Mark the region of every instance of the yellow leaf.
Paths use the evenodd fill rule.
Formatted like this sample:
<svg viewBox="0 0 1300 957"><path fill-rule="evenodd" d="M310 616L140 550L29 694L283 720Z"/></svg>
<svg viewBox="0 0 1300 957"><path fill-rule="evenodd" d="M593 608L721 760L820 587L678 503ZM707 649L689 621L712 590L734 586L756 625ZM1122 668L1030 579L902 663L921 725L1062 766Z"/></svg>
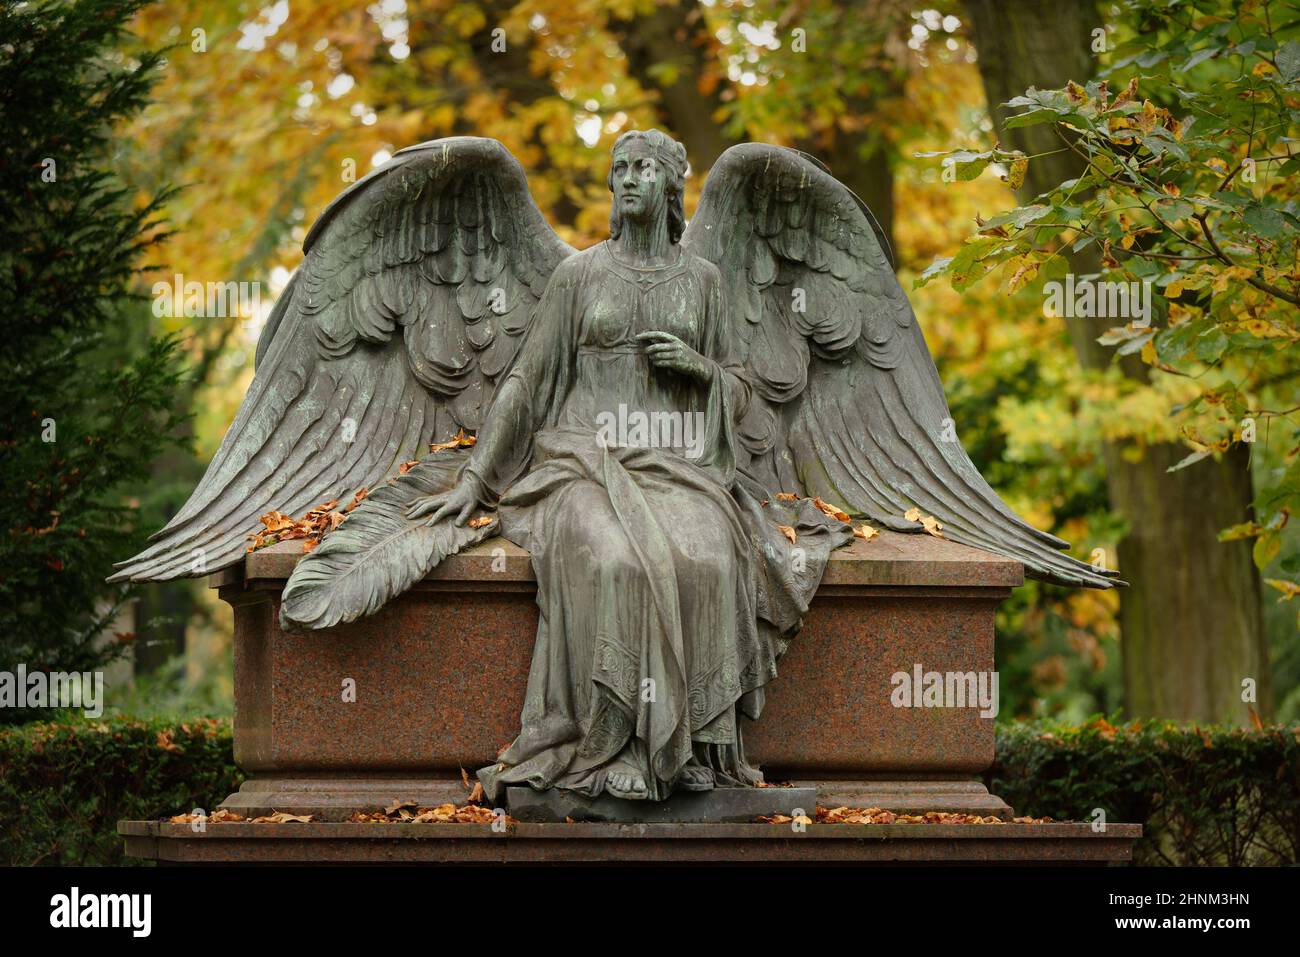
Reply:
<svg viewBox="0 0 1300 957"><path fill-rule="evenodd" d="M1013 160L1010 167L1007 182L1014 189L1019 189L1024 183L1029 163L1028 158L1023 156L1016 156Z"/></svg>
<svg viewBox="0 0 1300 957"><path fill-rule="evenodd" d="M1300 596L1300 583L1285 580L1273 579L1265 579L1266 584L1282 592L1282 597L1279 601L1288 601L1295 597Z"/></svg>

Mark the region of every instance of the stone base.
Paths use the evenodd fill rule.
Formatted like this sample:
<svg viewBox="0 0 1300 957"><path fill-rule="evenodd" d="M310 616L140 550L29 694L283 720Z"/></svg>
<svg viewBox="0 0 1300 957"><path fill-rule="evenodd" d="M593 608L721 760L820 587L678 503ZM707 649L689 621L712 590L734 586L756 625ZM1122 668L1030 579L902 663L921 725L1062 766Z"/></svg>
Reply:
<svg viewBox="0 0 1300 957"><path fill-rule="evenodd" d="M1089 824L877 825L812 824L797 832L789 825L739 824L517 824L495 833L489 824L212 824L198 834L188 825L143 821L121 821L117 832L125 838L127 855L164 864L355 864L720 863L1042 864L1103 865L1131 860L1132 844L1142 833L1139 824L1110 824L1099 834Z"/></svg>
<svg viewBox="0 0 1300 957"><path fill-rule="evenodd" d="M748 822L761 815L788 814L800 807L811 817L816 806L879 808L903 814L917 814L932 811L976 814L1011 820L1013 809L975 780L900 781L896 780L841 780L837 781L797 781L790 787L716 789L712 792L678 794L659 804L602 797L594 800L562 792L538 793L529 788L507 788L507 805L511 816L532 822L594 821L663 823ZM448 803L465 804L469 794L461 779L369 775L353 777L259 777L247 781L218 806L250 818L280 812L311 816L322 822L345 822L354 812L383 810L396 802L412 801L423 807Z"/></svg>
<svg viewBox="0 0 1300 957"><path fill-rule="evenodd" d="M506 793L508 814L522 822L539 823L591 822L624 823L753 823L758 816L803 814L812 818L817 802L816 787L752 787L718 788L705 792L679 792L660 802L625 800L604 794L592 799L569 791L555 790L540 792L528 787L508 787Z"/></svg>
<svg viewBox="0 0 1300 957"><path fill-rule="evenodd" d="M238 791L227 797L219 806L247 817L264 816L279 811L297 815L310 815L322 822L342 822L358 811L372 812L386 809L396 802L413 802L422 807L453 803L463 806L470 795L461 780L402 777L367 777L354 778L311 778L265 777L245 781Z"/></svg>
<svg viewBox="0 0 1300 957"><path fill-rule="evenodd" d="M213 577L223 599L233 605L235 626L235 759L247 774L296 778L320 775L394 775L451 778L487 765L517 736L538 623L535 579L527 552L495 538L446 559L424 580L367 619L319 633L285 633L278 625L279 595L302 552L301 542L284 542L250 553L243 564ZM884 532L870 543L859 539L832 554L800 632L779 664L779 676L767 686L762 718L743 725L745 758L775 781L873 777L896 780L980 775L993 762L994 722L977 707L894 707L895 674L925 671L986 676L994 671L994 619L997 606L1023 578L1021 564L935 537Z"/></svg>
<svg viewBox="0 0 1300 957"><path fill-rule="evenodd" d="M901 814L921 814L932 811L990 816L1009 821L1014 815L1013 809L999 797L990 793L981 782L973 780L845 780L841 781L794 782L795 786L816 786L819 805L825 807L879 808Z"/></svg>
<svg viewBox="0 0 1300 957"><path fill-rule="evenodd" d="M512 817L539 823L563 822L564 818L627 823L749 822L759 815L790 814L798 806L812 817L815 807L876 807L899 814L923 814L930 810L1011 820L1012 808L976 780L843 780L835 781L793 781L793 788L720 788L713 792L675 794L660 804L603 797L596 800L562 792L539 793L530 788L507 788L507 805ZM465 803L470 795L461 779L369 775L362 778L295 778L271 776L249 780L218 805L250 819L283 810L288 814L308 814L324 823L347 819L356 811L378 811L399 801L412 801L422 807Z"/></svg>

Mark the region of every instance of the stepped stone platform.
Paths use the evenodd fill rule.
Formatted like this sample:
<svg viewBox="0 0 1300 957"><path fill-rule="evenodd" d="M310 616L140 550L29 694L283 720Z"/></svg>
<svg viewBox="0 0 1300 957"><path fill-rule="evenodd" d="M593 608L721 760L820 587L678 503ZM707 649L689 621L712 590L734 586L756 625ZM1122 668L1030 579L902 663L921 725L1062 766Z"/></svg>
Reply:
<svg viewBox="0 0 1300 957"><path fill-rule="evenodd" d="M1103 834L1086 824L855 825L811 824L798 833L789 825L719 824L516 823L499 832L484 824L214 824L196 835L188 825L124 820L117 825L129 855L166 865L223 864L427 864L657 863L910 864L1013 864L1102 866L1130 861L1132 844L1142 833L1138 824L1109 825Z"/></svg>
<svg viewBox="0 0 1300 957"><path fill-rule="evenodd" d="M411 800L422 806L466 801L462 774L489 764L517 733L537 623L536 586L527 552L496 538L457 554L371 618L322 633L287 633L278 626L279 594L302 552L299 541L261 549L211 580L235 615L235 759L250 779L220 805L250 817L279 811L314 815L310 825L220 824L195 835L188 826L121 821L130 854L166 861L739 860L1057 861L1075 858L1091 863L1124 860L1140 827L1114 824L1099 836L1086 825L812 825L797 835L777 826L724 821L666 822L518 823L505 841L485 825L344 825L349 815ZM942 707L897 706L894 675L932 672L990 676L994 669L994 615L999 602L1024 580L1021 563L936 537L883 532L871 542L857 540L833 554L801 630L781 662L760 721L743 723L745 754L770 780L813 790L822 806L880 807L900 813L955 811L1010 820L1012 810L979 780L993 760L994 719L974 703Z"/></svg>

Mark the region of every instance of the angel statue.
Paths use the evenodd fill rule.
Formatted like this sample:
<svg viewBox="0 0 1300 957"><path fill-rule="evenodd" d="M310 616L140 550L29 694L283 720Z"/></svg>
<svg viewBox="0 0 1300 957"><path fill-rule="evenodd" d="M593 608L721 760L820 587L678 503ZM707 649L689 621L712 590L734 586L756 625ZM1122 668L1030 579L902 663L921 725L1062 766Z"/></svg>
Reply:
<svg viewBox="0 0 1300 957"><path fill-rule="evenodd" d="M368 615L469 543L497 534L529 550L538 584L539 621L520 734L478 777L493 800L510 784L659 801L673 792L760 783L760 773L744 761L741 718L758 719L778 661L800 626L831 550L851 540L853 528L812 501L816 497L895 531L921 531L914 509L938 519L951 539L1018 559L1038 578L1072 586L1111 587L1115 575L1060 554L1068 544L1025 523L998 498L951 435L951 418L933 361L864 204L815 160L795 150L754 143L732 147L714 165L689 224L682 203L688 161L683 146L658 130L625 132L612 147L610 239L577 252L543 220L518 161L496 140L456 136L405 149L335 198L304 239L304 262L276 304L258 344L256 376L230 430L192 497L140 555L120 565L112 580L161 581L241 562L247 535L271 508L292 514L366 486L371 494L296 567L281 597L280 620L285 628L322 628ZM445 442L463 430L477 441Z"/></svg>

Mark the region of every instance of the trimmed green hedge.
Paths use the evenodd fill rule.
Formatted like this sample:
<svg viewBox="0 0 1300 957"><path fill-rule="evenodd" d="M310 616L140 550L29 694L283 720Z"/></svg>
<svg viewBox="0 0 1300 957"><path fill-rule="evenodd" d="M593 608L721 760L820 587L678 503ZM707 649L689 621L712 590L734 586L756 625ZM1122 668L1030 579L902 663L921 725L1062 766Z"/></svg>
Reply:
<svg viewBox="0 0 1300 957"><path fill-rule="evenodd" d="M1097 808L1110 823L1143 823L1146 833L1135 849L1135 863L1150 865L1274 865L1300 862L1300 725L1252 730L1194 727L1165 722L1134 722L1120 727L1098 717L1081 727L1038 722L999 729L996 763L987 776L990 790L1010 803L1019 814L1088 821L1099 820Z"/></svg>
<svg viewBox="0 0 1300 957"><path fill-rule="evenodd" d="M1098 718L1081 727L1038 722L999 728L996 766L987 775L990 788L1023 814L1090 821L1099 807L1108 822L1144 823L1147 833L1135 851L1138 862L1148 864L1280 864L1300 861L1300 726L1253 731L1183 727L1164 722L1115 726ZM127 864L114 828L118 819L154 819L201 807L210 809L240 785L243 775L234 767L230 721L206 718L184 722L114 718L102 720L36 724L0 730L0 865Z"/></svg>
<svg viewBox="0 0 1300 957"><path fill-rule="evenodd" d="M110 718L69 723L40 723L0 730L0 865L100 865L134 863L123 856L123 842L115 832L118 819L154 819L202 807L210 810L243 781L233 762L232 733L230 720L200 718L185 722Z"/></svg>

